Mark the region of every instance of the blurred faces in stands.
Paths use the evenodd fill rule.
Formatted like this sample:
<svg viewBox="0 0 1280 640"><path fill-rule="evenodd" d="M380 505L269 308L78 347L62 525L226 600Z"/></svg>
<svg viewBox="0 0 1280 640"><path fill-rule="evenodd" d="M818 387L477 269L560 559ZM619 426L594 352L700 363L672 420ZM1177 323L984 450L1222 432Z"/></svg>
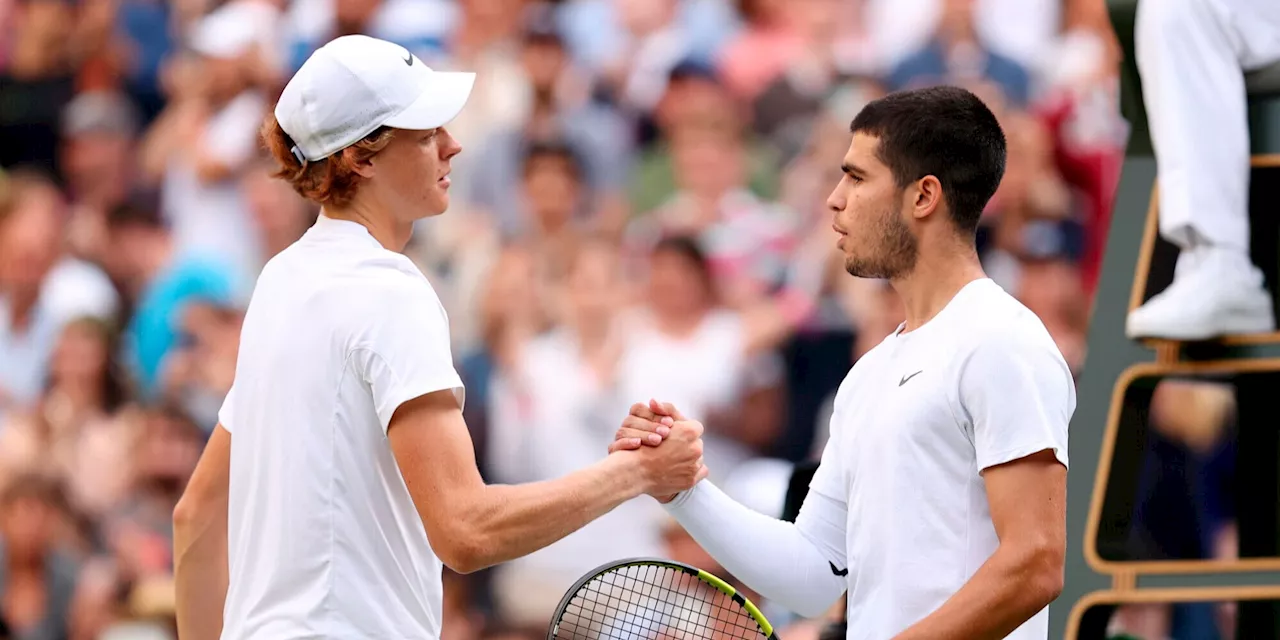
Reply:
<svg viewBox="0 0 1280 640"><path fill-rule="evenodd" d="M3 539L5 559L8 564L21 566L40 565L57 542L58 519L60 498L55 483L50 479L33 475L24 475L11 480L0 503L3 514L0 518L0 535Z"/></svg>
<svg viewBox="0 0 1280 640"><path fill-rule="evenodd" d="M678 188L691 194L714 208L719 198L731 190L743 186L746 180L745 151L740 132L735 129L732 121L724 117L714 118L708 117L690 121L673 131L670 139L674 173Z"/></svg>
<svg viewBox="0 0 1280 640"><path fill-rule="evenodd" d="M713 115L728 122L741 122L744 115L742 107L717 79L713 69L694 62L686 62L677 65L671 70L665 91L653 110L654 121L660 130L668 133L689 120L709 117Z"/></svg>
<svg viewBox="0 0 1280 640"><path fill-rule="evenodd" d="M68 614L73 593L76 568L70 560L56 551L62 532L66 530L65 506L60 489L54 480L38 475L24 475L16 478L8 485L0 499L0 537L3 541L3 584L0 589L5 594L0 604L0 616L17 637L65 637Z"/></svg>
<svg viewBox="0 0 1280 640"><path fill-rule="evenodd" d="M68 106L63 116L63 171L72 197L96 207L107 207L122 202L132 186L133 150L139 128L138 115L126 95L107 91L81 93Z"/></svg>
<svg viewBox="0 0 1280 640"><path fill-rule="evenodd" d="M522 56L522 64L534 96L534 104L551 104L557 83L561 82L569 61L562 40L554 28L554 24L535 24L525 35Z"/></svg>
<svg viewBox="0 0 1280 640"><path fill-rule="evenodd" d="M568 323L580 331L588 329L608 329L610 320L626 305L627 289L621 278L621 265L617 249L607 242L592 240L584 243L579 249L567 279Z"/></svg>
<svg viewBox="0 0 1280 640"><path fill-rule="evenodd" d="M69 322L62 331L50 359L48 386L44 400L43 413L53 432L75 439L86 421L106 417L120 408L127 399L126 380L115 359L118 352L116 334L105 321L91 317L83 317Z"/></svg>
<svg viewBox="0 0 1280 640"><path fill-rule="evenodd" d="M187 307L182 318L182 330L175 349L167 355L164 367L164 392L169 401L178 405L207 433L217 422L217 414L234 378L240 330L243 318L239 310L197 301Z"/></svg>
<svg viewBox="0 0 1280 640"><path fill-rule="evenodd" d="M204 443L203 434L187 415L171 409L148 411L142 436L136 454L135 472L139 484L176 505L176 501L195 467Z"/></svg>
<svg viewBox="0 0 1280 640"><path fill-rule="evenodd" d="M689 320L699 318L715 306L716 296L711 271L705 256L693 240L685 238L672 238L660 242L651 255L648 288L649 305L659 317L661 322L685 325Z"/></svg>
<svg viewBox="0 0 1280 640"><path fill-rule="evenodd" d="M153 209L154 203L144 200L137 200L120 206L109 213L107 240L113 250L103 254L103 265L111 277L120 285L127 295L136 298L168 261L171 249L170 235L157 214Z"/></svg>
<svg viewBox="0 0 1280 640"><path fill-rule="evenodd" d="M0 203L0 292L19 325L27 319L19 316L30 310L39 296L41 283L57 261L63 229L62 220L65 204L59 192L52 183L35 175L16 173L7 178L3 187L6 202Z"/></svg>
<svg viewBox="0 0 1280 640"><path fill-rule="evenodd" d="M539 234L553 233L566 229L571 223L582 202L582 168L572 149L566 145L555 143L535 143L527 152L523 172L523 189L526 209L531 217L532 229Z"/></svg>

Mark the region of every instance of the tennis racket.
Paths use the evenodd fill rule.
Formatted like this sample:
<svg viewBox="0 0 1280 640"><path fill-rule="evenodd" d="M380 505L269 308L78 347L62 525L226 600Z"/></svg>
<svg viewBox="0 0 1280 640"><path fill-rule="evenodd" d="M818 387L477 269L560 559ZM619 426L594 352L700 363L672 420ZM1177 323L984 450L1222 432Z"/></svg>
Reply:
<svg viewBox="0 0 1280 640"><path fill-rule="evenodd" d="M548 640L778 640L772 626L755 605L718 577L688 565L662 559L636 558L612 562L590 572L569 589L557 608L548 635Z"/></svg>

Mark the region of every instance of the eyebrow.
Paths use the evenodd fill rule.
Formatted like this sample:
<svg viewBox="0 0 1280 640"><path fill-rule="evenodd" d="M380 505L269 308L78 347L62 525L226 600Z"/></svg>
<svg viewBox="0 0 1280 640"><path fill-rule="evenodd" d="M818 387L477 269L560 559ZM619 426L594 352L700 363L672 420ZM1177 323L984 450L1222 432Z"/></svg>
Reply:
<svg viewBox="0 0 1280 640"><path fill-rule="evenodd" d="M841 168L842 172L851 176L865 176L865 171L855 165L845 162L847 163L842 163Z"/></svg>

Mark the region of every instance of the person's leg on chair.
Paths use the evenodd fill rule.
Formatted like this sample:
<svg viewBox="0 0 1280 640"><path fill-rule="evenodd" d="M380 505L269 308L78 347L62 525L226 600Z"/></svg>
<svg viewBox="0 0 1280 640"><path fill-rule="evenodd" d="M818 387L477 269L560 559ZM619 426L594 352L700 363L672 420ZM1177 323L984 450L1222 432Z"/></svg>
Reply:
<svg viewBox="0 0 1280 640"><path fill-rule="evenodd" d="M1263 285L1263 276L1249 257L1249 137L1244 72L1280 58L1280 14L1266 4L1274 0L1144 0L1139 4L1136 29L1136 55L1158 168L1160 234L1181 249L1173 284L1129 315L1126 330L1130 337L1155 337L1185 340L1207 339L1227 334L1273 331L1275 327L1271 299Z"/></svg>

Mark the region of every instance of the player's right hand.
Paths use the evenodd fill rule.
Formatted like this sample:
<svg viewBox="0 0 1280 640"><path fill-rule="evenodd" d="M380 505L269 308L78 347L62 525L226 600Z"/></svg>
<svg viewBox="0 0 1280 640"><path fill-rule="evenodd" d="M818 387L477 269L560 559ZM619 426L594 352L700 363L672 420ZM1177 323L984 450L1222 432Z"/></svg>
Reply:
<svg viewBox="0 0 1280 640"><path fill-rule="evenodd" d="M640 450L629 454L639 456L645 492L662 502L668 502L678 493L691 488L708 475L703 459L703 425L695 421L677 421L672 424L670 434L660 447L644 447Z"/></svg>

